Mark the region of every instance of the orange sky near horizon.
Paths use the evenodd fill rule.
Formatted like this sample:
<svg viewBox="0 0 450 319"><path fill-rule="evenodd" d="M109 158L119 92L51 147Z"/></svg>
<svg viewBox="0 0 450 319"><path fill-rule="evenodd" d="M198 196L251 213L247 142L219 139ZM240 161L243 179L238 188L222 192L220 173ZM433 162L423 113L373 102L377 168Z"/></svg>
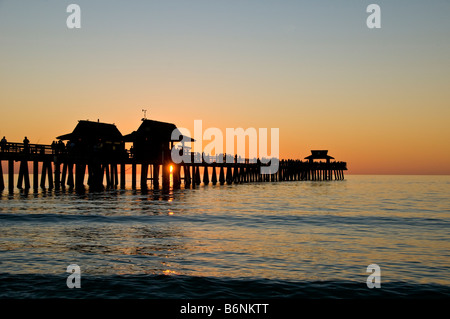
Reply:
<svg viewBox="0 0 450 319"><path fill-rule="evenodd" d="M449 2L436 1L433 5L401 1L395 4L379 0L383 13L383 24L380 30L369 30L365 25L367 3L327 2L327 6L286 1L283 5L268 2L227 2L207 3L195 0L189 7L177 0L170 4L136 1L133 5L78 2L82 9L82 29L70 31L65 25L67 3L51 1L39 5L34 2L25 5L10 1L0 2L0 103L1 107L0 134L12 142L21 142L26 134L31 143L49 144L59 135L71 132L79 120L90 120L116 124L122 134L128 134L139 126L145 108L149 119L173 123L193 131L194 120L203 120L203 128L216 127L225 132L225 128L280 128L280 158L303 159L313 149L327 149L336 160L347 161L350 174L450 174L450 42Z"/></svg>

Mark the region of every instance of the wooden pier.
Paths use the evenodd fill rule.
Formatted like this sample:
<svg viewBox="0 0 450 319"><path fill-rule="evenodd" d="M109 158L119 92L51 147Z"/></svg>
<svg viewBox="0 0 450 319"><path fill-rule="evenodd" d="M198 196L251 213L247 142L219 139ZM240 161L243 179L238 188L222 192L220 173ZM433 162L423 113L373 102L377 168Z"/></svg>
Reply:
<svg viewBox="0 0 450 319"><path fill-rule="evenodd" d="M0 152L0 164L7 161L7 169L8 189L12 192L15 186L20 189L40 188L51 189L85 189L86 184L92 190L108 188L126 188L126 175L131 166L131 188L136 189L138 185L138 168L140 172L139 181L139 188L145 189L150 187L154 189L173 187L173 189L183 188L195 188L201 185L232 184L264 182L301 181L327 181L344 179L344 172L347 168L345 162L331 161L332 157L326 157L326 151L313 151L306 161L298 160L280 160L277 172L270 174L261 174L261 167L269 166L258 161L253 162L248 159L240 161L236 159L232 163L225 161L221 163L203 158L198 162L176 164L171 161L145 161L133 158L129 150L125 150L121 159L110 158L81 157L71 153L64 148L53 145L15 143L4 143ZM2 165L0 165L0 190L5 190L5 183ZM18 165L19 170L17 184L15 185L15 169ZM313 162L319 158L325 158L326 162ZM192 159L196 158L201 154L192 154Z"/></svg>

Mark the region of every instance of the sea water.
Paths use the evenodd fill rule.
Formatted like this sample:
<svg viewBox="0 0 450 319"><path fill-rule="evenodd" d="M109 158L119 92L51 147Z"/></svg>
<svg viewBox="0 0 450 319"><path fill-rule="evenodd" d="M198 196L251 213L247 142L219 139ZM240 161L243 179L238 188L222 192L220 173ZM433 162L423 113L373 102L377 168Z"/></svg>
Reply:
<svg viewBox="0 0 450 319"><path fill-rule="evenodd" d="M450 176L386 176L348 175L344 181L304 181L251 183L235 185L201 185L196 188L165 191L120 189L78 193L70 190L51 190L0 192L0 298L363 298L376 296L397 298L450 296ZM79 265L81 288L67 288L67 267L73 264ZM380 268L380 288L369 288L367 267L373 263Z"/></svg>

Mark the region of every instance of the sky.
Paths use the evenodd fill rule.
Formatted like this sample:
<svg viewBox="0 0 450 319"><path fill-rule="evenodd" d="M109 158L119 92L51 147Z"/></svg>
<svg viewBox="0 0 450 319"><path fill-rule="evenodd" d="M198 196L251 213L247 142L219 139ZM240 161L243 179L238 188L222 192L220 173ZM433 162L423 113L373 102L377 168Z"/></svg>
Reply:
<svg viewBox="0 0 450 319"><path fill-rule="evenodd" d="M351 174L450 174L450 0L423 1L335 0L326 1L274 0L202 0L118 1L50 0L28 1L0 0L0 134L12 142L21 142L26 134L31 143L49 144L59 135L71 132L79 120L92 120L115 124L124 135L136 130L146 109L148 118L175 124L193 131L194 120L202 120L203 128L216 127L225 132L226 128L279 128L279 158L302 159L313 149L326 149L338 160L346 161ZM73 2L81 7L81 29L68 29L66 7ZM381 29L368 29L366 7L373 2L381 7Z"/></svg>

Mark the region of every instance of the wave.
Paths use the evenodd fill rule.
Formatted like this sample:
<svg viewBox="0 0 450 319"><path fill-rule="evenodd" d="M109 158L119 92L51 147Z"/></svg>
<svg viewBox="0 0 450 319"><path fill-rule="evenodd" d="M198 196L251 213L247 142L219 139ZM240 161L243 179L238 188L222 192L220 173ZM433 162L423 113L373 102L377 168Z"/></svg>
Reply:
<svg viewBox="0 0 450 319"><path fill-rule="evenodd" d="M201 277L193 276L143 275L86 276L81 277L81 288L67 289L66 280L68 275L14 274L2 273L0 277L0 299L56 299L191 299L299 299L367 299L380 298L385 299L450 298L450 287L436 284L425 284L402 282L394 282L382 283L381 288L369 289L365 283L349 281L292 281L265 279Z"/></svg>

